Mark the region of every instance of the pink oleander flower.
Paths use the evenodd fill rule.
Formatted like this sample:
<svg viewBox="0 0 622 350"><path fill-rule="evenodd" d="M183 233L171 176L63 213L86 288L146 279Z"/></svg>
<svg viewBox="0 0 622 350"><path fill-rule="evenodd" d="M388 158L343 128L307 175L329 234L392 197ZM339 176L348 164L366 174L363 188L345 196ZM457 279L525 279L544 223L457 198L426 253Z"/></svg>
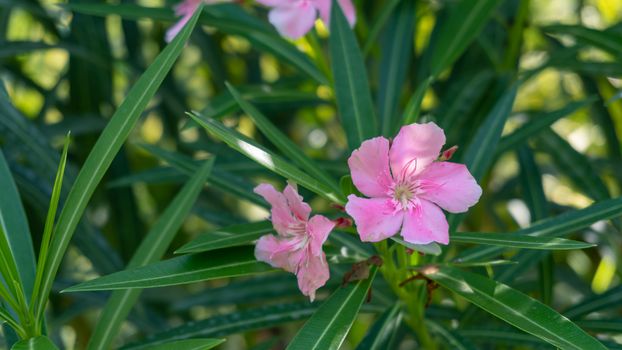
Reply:
<svg viewBox="0 0 622 350"><path fill-rule="evenodd" d="M315 298L315 291L324 285L329 278L329 269L322 246L335 225L332 221L321 215L315 215L309 219L311 208L298 193L295 185L288 185L281 194L274 187L268 184L261 184L255 188L254 192L262 196L271 206L271 220L277 236L270 234L261 237L256 244L255 253L256 258L273 266L295 274L298 281L298 287L305 296L309 296L312 302Z"/></svg>
<svg viewBox="0 0 622 350"><path fill-rule="evenodd" d="M218 2L225 2L229 0L183 0L182 2L175 6L175 12L176 16L180 16L181 18L176 24L167 30L165 37L165 42L171 42L181 30L188 22L201 3L212 4Z"/></svg>
<svg viewBox="0 0 622 350"><path fill-rule="evenodd" d="M348 161L353 183L361 193L370 198L361 198L351 194L345 207L347 213L353 218L362 241L377 242L392 236L401 230L401 235L405 241L415 244L426 244L432 242L448 244L449 240L448 225L446 218L441 208L453 213L465 212L479 200L482 190L465 165L444 161L437 161L442 147L445 143L444 131L434 123L430 122L426 124L413 124L402 127L392 144L385 137L377 137L363 142L358 150L354 151Z"/></svg>
<svg viewBox="0 0 622 350"><path fill-rule="evenodd" d="M317 17L318 12L324 23L329 26L332 0L256 0L261 4L273 8L269 13L269 20L276 28L281 35L293 39L297 39L303 36L312 28ZM351 0L337 0L351 26L355 24L356 16L355 9Z"/></svg>

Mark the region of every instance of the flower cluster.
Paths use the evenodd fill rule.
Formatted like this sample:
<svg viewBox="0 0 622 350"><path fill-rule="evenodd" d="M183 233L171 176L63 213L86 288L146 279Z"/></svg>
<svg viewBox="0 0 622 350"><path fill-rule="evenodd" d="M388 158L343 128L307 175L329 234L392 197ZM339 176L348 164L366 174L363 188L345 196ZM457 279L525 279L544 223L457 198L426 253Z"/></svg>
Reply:
<svg viewBox="0 0 622 350"><path fill-rule="evenodd" d="M442 209L454 213L465 212L479 200L482 190L464 165L446 161L456 148L440 153L446 139L443 130L431 122L426 124L413 124L402 127L392 143L383 136L364 141L348 160L353 183L366 198L350 195L344 210L353 218L361 241L376 242L389 238L399 232L405 241L415 244L425 244L433 242L449 244L448 224ZM329 271L322 245L335 226L334 222L321 215L314 216L309 219L311 209L297 192L296 187L289 184L281 194L268 184L261 184L255 189L271 206L271 217L274 228L278 235L265 235L257 243L255 253L257 259L296 274L300 290L313 300L317 289L324 285L329 277Z"/></svg>
<svg viewBox="0 0 622 350"><path fill-rule="evenodd" d="M272 8L268 15L269 20L276 28L281 35L292 39L297 39L303 36L313 27L318 15L327 26L330 22L330 16L332 0L257 0L258 3ZM182 17L176 24L167 31L165 39L168 43L175 37L190 19L201 3L212 4L219 2L225 2L229 0L184 0L175 7L175 15ZM356 14L354 6L351 0L337 0L349 23L353 26L356 20Z"/></svg>

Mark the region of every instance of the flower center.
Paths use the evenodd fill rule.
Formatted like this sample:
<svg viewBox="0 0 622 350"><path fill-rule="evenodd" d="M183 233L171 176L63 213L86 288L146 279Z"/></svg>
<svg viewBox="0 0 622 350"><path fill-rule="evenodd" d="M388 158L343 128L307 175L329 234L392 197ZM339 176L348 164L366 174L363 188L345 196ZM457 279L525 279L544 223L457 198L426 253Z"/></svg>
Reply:
<svg viewBox="0 0 622 350"><path fill-rule="evenodd" d="M402 210L404 211L412 209L418 205L418 200L417 195L420 191L419 190L419 181L402 181L392 186L389 192L389 194L393 201L397 210Z"/></svg>

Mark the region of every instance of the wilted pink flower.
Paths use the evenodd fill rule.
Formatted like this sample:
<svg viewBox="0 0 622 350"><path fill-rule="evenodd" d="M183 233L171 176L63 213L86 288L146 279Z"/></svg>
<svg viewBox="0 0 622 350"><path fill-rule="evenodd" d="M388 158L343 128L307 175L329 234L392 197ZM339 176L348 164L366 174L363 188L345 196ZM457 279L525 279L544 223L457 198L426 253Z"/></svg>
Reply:
<svg viewBox="0 0 622 350"><path fill-rule="evenodd" d="M401 234L405 241L415 244L426 244L432 242L448 244L449 238L447 221L441 208L453 213L465 212L479 200L482 190L468 170L465 165L437 160L442 147L445 143L444 131L433 122L425 124L413 124L402 127L392 144L384 137L377 137L363 142L358 150L354 151L348 161L353 182L360 192L370 198L360 198L354 195L349 195L345 210L354 219L360 236L363 241L377 242L392 236L401 230Z"/></svg>
<svg viewBox="0 0 622 350"><path fill-rule="evenodd" d="M256 258L273 266L296 274L299 288L303 294L310 297L311 301L315 300L315 293L317 289L324 285L329 278L329 270L325 254L321 248L335 224L323 215L315 215L309 219L311 208L298 193L295 186L288 185L282 193L278 192L270 184L261 184L255 188L254 192L262 196L271 206L271 220L277 236L270 234L261 237L256 244L255 253Z"/></svg>
<svg viewBox="0 0 622 350"><path fill-rule="evenodd" d="M281 35L294 39L302 37L312 28L318 13L327 26L330 22L330 15L332 0L256 0L260 3L273 8L269 13L269 20L276 28ZM354 25L356 17L355 9L351 0L338 0L338 1L350 25Z"/></svg>

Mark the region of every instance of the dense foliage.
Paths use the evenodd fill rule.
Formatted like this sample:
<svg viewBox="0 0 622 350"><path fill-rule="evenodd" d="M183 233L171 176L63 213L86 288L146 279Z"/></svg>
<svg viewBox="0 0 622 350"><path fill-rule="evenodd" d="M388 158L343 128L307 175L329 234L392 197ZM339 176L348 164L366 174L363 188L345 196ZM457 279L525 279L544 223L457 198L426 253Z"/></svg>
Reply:
<svg viewBox="0 0 622 350"><path fill-rule="evenodd" d="M301 22L288 22L286 0L205 1L185 0L193 6L175 9L175 2L156 0L96 1L1 0L0 5L0 311L3 344L8 349L139 349L411 349L541 349L622 349L622 239L622 3L606 0L564 1L494 0L356 0L331 7L326 0L304 2L313 15L296 12ZM372 138L380 149L408 141L397 132L424 123L441 126L447 139L438 160L438 149L429 164L464 163L468 180L451 188L455 195L481 187L468 204L438 199L435 213L447 214L449 243L439 237L421 242L422 230L374 239L352 206L353 197L378 197L363 187L350 157ZM325 238L295 243L310 249L305 261L329 266L329 280L297 282L305 272L317 277L317 269L290 268L255 249L255 243L280 231L267 185L280 190L298 191L313 212L295 218L309 236L316 218L333 231ZM404 207L419 206L415 188L386 187L381 187ZM408 162L402 173L420 176Z"/></svg>

